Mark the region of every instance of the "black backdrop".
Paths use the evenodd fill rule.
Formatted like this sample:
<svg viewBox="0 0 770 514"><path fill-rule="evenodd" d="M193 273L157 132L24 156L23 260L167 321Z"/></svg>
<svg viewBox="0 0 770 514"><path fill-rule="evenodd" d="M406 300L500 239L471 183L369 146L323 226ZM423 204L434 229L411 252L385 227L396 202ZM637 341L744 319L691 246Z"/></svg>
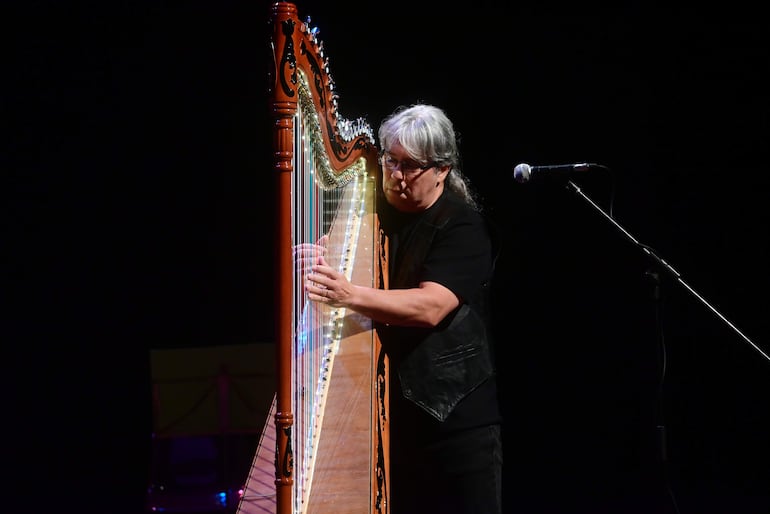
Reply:
<svg viewBox="0 0 770 514"><path fill-rule="evenodd" d="M506 421L506 512L537 513L676 513L667 484L682 514L770 512L770 362L704 303L710 304L766 354L768 344L768 118L767 35L760 13L733 3L714 11L582 3L568 8L552 3L501 7L489 1L457 6L441 2L331 3L312 1L297 4L320 30L340 96L340 113L349 118L365 117L374 126L396 106L424 100L445 107L460 133L465 168L505 237L496 288L500 377ZM149 349L272 341L272 186L268 92L270 2L10 3L13 41L5 81L13 86L3 105L12 136L5 141L11 174L7 217L9 322L5 376L12 401L5 424L19 496L42 512L51 504L72 512L133 513L142 511L150 430ZM516 184L511 174L515 163L556 164L596 161L612 170L573 175L573 181L627 231L674 267L693 291L664 276L660 303L653 302L649 260L616 227L557 179ZM667 427L667 465L658 463L657 424ZM665 345L665 378L662 382L661 339Z"/></svg>

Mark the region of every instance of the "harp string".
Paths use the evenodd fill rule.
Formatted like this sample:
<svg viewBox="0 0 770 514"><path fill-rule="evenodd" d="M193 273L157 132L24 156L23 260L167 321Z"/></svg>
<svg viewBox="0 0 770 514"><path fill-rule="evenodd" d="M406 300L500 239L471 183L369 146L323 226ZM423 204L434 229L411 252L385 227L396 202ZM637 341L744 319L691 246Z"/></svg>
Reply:
<svg viewBox="0 0 770 514"><path fill-rule="evenodd" d="M324 256L328 264L350 279L365 202L368 183L363 163L358 163L329 180L328 172L322 164L326 161L318 135L317 118L303 114L304 110L300 108L295 116L295 171L293 175L292 210L292 244L315 243L324 235L329 235ZM303 512L311 489L316 452L323 424L324 407L334 360L341 339L345 309L334 308L309 302L304 289L303 276L309 270L295 269L293 286L294 306L293 312L294 334L292 373L295 441L294 455L295 473L295 485L300 494L295 495L295 512Z"/></svg>

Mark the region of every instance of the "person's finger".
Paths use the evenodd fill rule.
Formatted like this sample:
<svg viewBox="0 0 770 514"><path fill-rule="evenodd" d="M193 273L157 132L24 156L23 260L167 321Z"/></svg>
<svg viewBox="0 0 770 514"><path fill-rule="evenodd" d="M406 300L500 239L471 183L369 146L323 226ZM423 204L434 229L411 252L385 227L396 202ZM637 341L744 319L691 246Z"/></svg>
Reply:
<svg viewBox="0 0 770 514"><path fill-rule="evenodd" d="M318 289L323 289L327 288L330 281L331 280L321 273L313 273L306 276L306 278L309 284L310 285Z"/></svg>

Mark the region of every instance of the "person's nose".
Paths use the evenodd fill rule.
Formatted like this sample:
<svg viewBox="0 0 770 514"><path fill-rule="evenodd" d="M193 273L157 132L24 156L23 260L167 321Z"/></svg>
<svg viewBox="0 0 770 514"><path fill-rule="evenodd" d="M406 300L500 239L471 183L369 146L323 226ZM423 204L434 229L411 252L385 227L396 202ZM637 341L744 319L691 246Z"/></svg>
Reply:
<svg viewBox="0 0 770 514"><path fill-rule="evenodd" d="M405 176L402 170L401 169L400 162L398 168L392 168L390 172L392 177L395 179L400 180L404 180ZM397 178L396 173L398 173L398 177Z"/></svg>

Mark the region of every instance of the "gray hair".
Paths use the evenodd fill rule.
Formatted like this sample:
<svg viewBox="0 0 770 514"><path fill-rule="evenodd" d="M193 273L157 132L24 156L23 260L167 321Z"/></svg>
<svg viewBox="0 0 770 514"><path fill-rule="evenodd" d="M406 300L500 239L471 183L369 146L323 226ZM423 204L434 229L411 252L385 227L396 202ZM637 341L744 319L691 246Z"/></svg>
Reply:
<svg viewBox="0 0 770 514"><path fill-rule="evenodd" d="M445 186L455 193L476 210L480 208L470 182L460 169L460 157L455 132L451 121L442 109L431 105L417 104L407 107L401 107L384 119L379 128L379 136L380 146L383 151L388 151L395 142L399 143L413 160L422 164L433 163L452 166L445 181Z"/></svg>

